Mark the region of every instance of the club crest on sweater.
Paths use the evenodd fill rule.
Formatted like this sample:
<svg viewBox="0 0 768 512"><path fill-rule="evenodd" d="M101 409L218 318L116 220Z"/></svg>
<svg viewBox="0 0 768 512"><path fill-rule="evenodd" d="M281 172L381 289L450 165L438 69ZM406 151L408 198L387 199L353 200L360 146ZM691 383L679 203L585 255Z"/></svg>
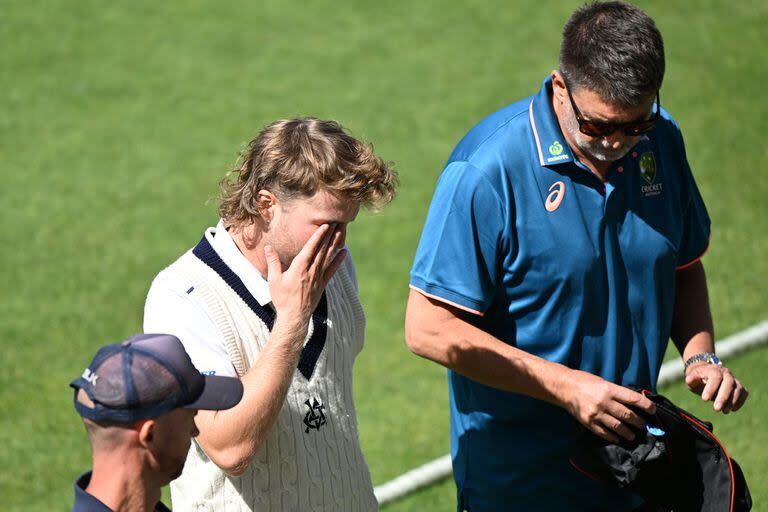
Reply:
<svg viewBox="0 0 768 512"><path fill-rule="evenodd" d="M321 426L325 425L327 422L325 415L323 411L325 406L315 398L312 398L312 403L308 398L304 403L309 408L303 420L305 427L306 425L305 433L309 433L310 429L314 429L319 430Z"/></svg>

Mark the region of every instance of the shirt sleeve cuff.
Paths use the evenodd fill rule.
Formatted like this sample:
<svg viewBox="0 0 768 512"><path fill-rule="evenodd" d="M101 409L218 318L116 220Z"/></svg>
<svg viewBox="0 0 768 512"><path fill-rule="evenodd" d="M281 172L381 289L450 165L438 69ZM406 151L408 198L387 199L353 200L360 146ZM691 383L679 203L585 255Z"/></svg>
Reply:
<svg viewBox="0 0 768 512"><path fill-rule="evenodd" d="M410 285L410 289L414 290L427 297L479 316L484 316L483 308L478 302L446 289L434 285L430 285L414 280Z"/></svg>
<svg viewBox="0 0 768 512"><path fill-rule="evenodd" d="M692 260L685 263L676 267L677 271L685 269L695 264L701 260L709 249L710 245L711 237L707 242L707 243L704 249L700 254L700 255Z"/></svg>

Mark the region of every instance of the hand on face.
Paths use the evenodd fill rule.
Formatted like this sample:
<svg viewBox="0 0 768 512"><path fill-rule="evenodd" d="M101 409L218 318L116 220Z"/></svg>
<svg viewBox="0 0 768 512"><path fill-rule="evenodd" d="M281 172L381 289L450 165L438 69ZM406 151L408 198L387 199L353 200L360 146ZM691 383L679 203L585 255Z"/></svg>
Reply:
<svg viewBox="0 0 768 512"><path fill-rule="evenodd" d="M645 420L632 409L640 410L650 414L655 414L655 405L646 397L641 394L624 387L612 383L590 373L578 370L572 370L570 383L565 391L567 395L563 405L581 424L600 437L610 442L619 442L619 437L629 440L634 439L635 435L632 428L641 429L645 427Z"/></svg>
<svg viewBox="0 0 768 512"><path fill-rule="evenodd" d="M690 366L686 371L686 383L691 391L701 397L705 401L714 401L713 410L727 414L741 408L747 399L749 393L741 383L725 366L709 363L701 363Z"/></svg>
<svg viewBox="0 0 768 512"><path fill-rule="evenodd" d="M306 324L317 305L327 284L338 268L347 253L343 249L344 240L343 231L335 225L323 224L314 232L287 269L283 271L279 256L272 246L265 246L265 254L268 270L267 279L273 304L278 316L284 315L302 324Z"/></svg>

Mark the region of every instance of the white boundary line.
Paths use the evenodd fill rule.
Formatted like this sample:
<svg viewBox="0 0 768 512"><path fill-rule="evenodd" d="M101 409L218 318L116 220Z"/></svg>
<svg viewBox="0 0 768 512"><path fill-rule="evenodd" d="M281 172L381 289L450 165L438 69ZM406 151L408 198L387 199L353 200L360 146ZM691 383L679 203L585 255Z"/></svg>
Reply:
<svg viewBox="0 0 768 512"><path fill-rule="evenodd" d="M407 472L381 485L375 487L374 492L380 506L384 505L401 498L450 476L452 472L452 466L450 453L445 455ZM716 343L717 355L723 359L730 357L754 347L768 342L768 320L766 320ZM663 364L660 370L658 381L659 388L682 378L684 374L683 362L678 359Z"/></svg>
<svg viewBox="0 0 768 512"><path fill-rule="evenodd" d="M725 359L747 350L752 347L768 342L768 319L716 343L716 351L719 358ZM661 387L675 381L682 379L684 375L684 365L682 359L676 359L662 365L659 375L657 386Z"/></svg>
<svg viewBox="0 0 768 512"><path fill-rule="evenodd" d="M412 493L421 488L426 487L451 475L452 473L452 463L450 454L445 455L407 472L375 488L374 492L380 505L384 505Z"/></svg>

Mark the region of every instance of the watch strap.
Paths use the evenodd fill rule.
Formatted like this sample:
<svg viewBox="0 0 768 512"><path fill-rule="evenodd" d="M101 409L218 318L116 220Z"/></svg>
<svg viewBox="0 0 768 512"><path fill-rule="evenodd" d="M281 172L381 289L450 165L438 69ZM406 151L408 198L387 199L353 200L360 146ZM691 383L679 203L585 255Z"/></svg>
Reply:
<svg viewBox="0 0 768 512"><path fill-rule="evenodd" d="M689 357L684 364L685 370L691 365L697 362L705 362L718 365L722 365L722 363L716 355L715 353L709 352L702 352Z"/></svg>

